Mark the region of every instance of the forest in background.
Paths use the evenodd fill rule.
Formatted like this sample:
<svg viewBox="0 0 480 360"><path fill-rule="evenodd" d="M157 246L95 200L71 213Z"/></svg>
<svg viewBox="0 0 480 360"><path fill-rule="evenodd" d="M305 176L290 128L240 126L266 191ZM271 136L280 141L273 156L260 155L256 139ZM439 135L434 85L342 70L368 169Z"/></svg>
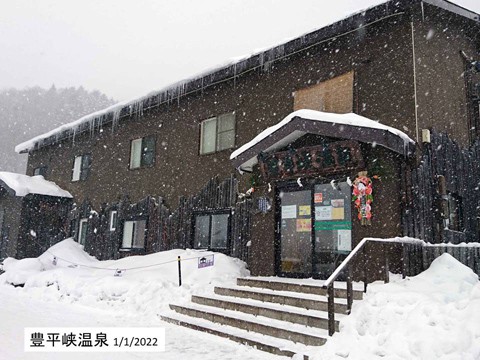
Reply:
<svg viewBox="0 0 480 360"><path fill-rule="evenodd" d="M20 90L16 89L8 89L0 90L0 154L0 171L8 171L20 173L25 173L27 158L27 154L17 155L14 150L15 146L22 142L49 131L63 124L76 120L85 115L112 105L116 102L99 91L88 91L81 87L56 88L53 84L48 90L38 87L33 87Z"/></svg>

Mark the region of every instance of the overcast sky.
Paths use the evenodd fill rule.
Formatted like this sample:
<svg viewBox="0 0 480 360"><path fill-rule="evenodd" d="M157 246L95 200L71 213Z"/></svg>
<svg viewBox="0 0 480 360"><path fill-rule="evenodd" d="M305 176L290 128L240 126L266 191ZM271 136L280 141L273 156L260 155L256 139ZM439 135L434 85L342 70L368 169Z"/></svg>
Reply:
<svg viewBox="0 0 480 360"><path fill-rule="evenodd" d="M235 57L274 45L345 17L354 12L384 2L379 0L152 0L0 0L0 88L14 87L19 88L34 86L50 87L54 83L57 87L82 86L89 90L97 89L118 100L128 100L182 79ZM455 0L455 2L480 13L480 0Z"/></svg>

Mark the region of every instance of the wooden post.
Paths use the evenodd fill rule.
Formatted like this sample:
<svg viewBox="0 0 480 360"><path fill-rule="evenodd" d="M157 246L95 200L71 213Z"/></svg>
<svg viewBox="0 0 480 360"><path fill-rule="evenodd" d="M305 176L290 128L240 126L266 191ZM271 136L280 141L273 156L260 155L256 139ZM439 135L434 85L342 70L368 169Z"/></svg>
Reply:
<svg viewBox="0 0 480 360"><path fill-rule="evenodd" d="M182 285L181 268L181 258L179 255L177 259L178 265L178 273L179 287L183 286Z"/></svg>
<svg viewBox="0 0 480 360"><path fill-rule="evenodd" d="M334 311L335 313L334 304L334 286L333 281L327 288L328 311L328 326L329 336L332 336L335 332L335 318Z"/></svg>
<svg viewBox="0 0 480 360"><path fill-rule="evenodd" d="M362 249L363 261L363 272L364 290L365 294L367 291L367 284L368 280L367 275L367 268L368 260L366 256L366 244L367 246L366 242Z"/></svg>
<svg viewBox="0 0 480 360"><path fill-rule="evenodd" d="M406 277L406 258L405 243L402 243L402 278L405 279Z"/></svg>
<svg viewBox="0 0 480 360"><path fill-rule="evenodd" d="M352 264L348 264L347 273L347 310L349 314L350 314L353 302L353 295L352 276Z"/></svg>
<svg viewBox="0 0 480 360"><path fill-rule="evenodd" d="M383 246L385 260L384 269L384 281L385 283L389 283L389 257L387 244L384 243Z"/></svg>

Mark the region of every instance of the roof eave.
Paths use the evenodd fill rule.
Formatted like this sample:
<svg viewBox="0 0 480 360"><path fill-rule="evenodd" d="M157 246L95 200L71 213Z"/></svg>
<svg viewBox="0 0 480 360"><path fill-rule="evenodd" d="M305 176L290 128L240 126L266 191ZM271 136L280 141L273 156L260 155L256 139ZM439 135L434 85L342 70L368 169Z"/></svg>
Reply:
<svg viewBox="0 0 480 360"><path fill-rule="evenodd" d="M451 2L447 0L422 0L422 2L432 5L445 10L466 18L472 20L476 22L480 25L480 14L478 14L457 4Z"/></svg>
<svg viewBox="0 0 480 360"><path fill-rule="evenodd" d="M412 156L415 151L415 143L406 142L398 136L386 130L339 123L324 122L295 116L291 121L237 156L232 161L232 165L237 169L242 170L242 165L249 161L260 153L273 146L294 131L299 130L309 133L321 135L336 138L350 139L366 143L379 145L406 157ZM248 171L251 169L244 169Z"/></svg>
<svg viewBox="0 0 480 360"><path fill-rule="evenodd" d="M268 64L325 41L361 28L362 25L374 23L388 16L403 14L413 4L421 0L409 0L397 1L391 0L366 10L355 13L346 18L281 44L260 52L237 62L218 68L194 78L179 82L181 89L176 89L175 84L142 99L144 105L140 107L143 111L153 107L158 106L164 102L176 100L185 94L203 90L207 87L214 85L226 79L238 76L243 72L251 71L257 68L268 68ZM37 143L29 149L20 150L19 153L25 153L37 150L42 147L52 145L73 136L68 130L52 135L44 139L44 143ZM131 115L130 108L133 104L129 103L120 109L121 117ZM107 118L102 124L111 123L113 110L97 117L103 116ZM77 135L88 130L89 126L75 133Z"/></svg>
<svg viewBox="0 0 480 360"><path fill-rule="evenodd" d="M141 112L160 105L166 102L172 101L192 92L202 91L207 87L217 84L230 78L234 78L242 73L258 68L263 68L268 64L299 51L308 48L317 44L355 30L366 24L372 24L381 19L394 15L400 15L409 11L413 5L424 2L451 12L472 20L476 22L477 26L480 26L480 15L447 0L390 0L363 11L358 12L332 24L255 54L244 59L215 69L193 78L179 82L156 92L128 103L119 110L120 118L132 115L131 108L134 101L142 101ZM20 150L21 154L37 150L45 146L49 146L72 137L73 133L67 130L45 138L43 143L37 142L31 148ZM96 119L105 118L104 125L113 122L113 110L94 118ZM88 126L76 132L78 134L88 131Z"/></svg>

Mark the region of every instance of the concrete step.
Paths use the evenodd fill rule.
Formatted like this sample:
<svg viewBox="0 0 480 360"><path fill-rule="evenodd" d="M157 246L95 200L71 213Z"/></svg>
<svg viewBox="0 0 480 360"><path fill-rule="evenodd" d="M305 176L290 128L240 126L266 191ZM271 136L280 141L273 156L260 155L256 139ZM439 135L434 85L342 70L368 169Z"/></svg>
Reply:
<svg viewBox="0 0 480 360"><path fill-rule="evenodd" d="M204 319L212 322L258 333L269 336L288 340L293 342L311 346L319 346L324 344L328 335L326 330L304 326L299 324L294 324L283 321L246 314L235 311L226 310L192 304L187 306L170 305L170 308L180 314L196 318Z"/></svg>
<svg viewBox="0 0 480 360"><path fill-rule="evenodd" d="M237 278L237 285L258 288L270 289L273 290L320 295L326 296L327 290L322 287L323 281L319 280L318 281L312 280L307 283L299 281L298 283L293 282L291 278L287 281L283 281L279 279L261 279L253 277L251 278ZM346 298L347 294L346 285L341 287L336 282L334 291L335 297ZM353 290L353 300L361 300L363 297L363 291L356 289L358 290ZM313 283L318 282L318 285Z"/></svg>
<svg viewBox="0 0 480 360"><path fill-rule="evenodd" d="M295 355L303 355L298 358L308 359L309 350L306 346L287 340L259 334L233 327L214 323L205 319L193 318L172 311L159 316L164 321L206 333L222 337L236 342L254 347L259 350L265 351L277 355L291 358Z"/></svg>
<svg viewBox="0 0 480 360"><path fill-rule="evenodd" d="M321 311L315 311L297 308L292 306L261 302L256 300L225 297L213 296L207 297L192 295L192 302L197 304L219 308L229 310L238 311L249 314L266 317L274 319L303 325L312 327L316 327L328 330L328 313ZM336 330L338 331L339 322L336 320Z"/></svg>
<svg viewBox="0 0 480 360"><path fill-rule="evenodd" d="M249 299L272 303L292 306L309 310L328 311L327 296L307 294L305 295L292 292L282 291L271 291L259 288L255 289L240 287L229 288L223 287L215 287L214 290L215 294L225 296ZM335 299L335 312L341 314L347 314L347 306L346 301L341 301L344 299Z"/></svg>

